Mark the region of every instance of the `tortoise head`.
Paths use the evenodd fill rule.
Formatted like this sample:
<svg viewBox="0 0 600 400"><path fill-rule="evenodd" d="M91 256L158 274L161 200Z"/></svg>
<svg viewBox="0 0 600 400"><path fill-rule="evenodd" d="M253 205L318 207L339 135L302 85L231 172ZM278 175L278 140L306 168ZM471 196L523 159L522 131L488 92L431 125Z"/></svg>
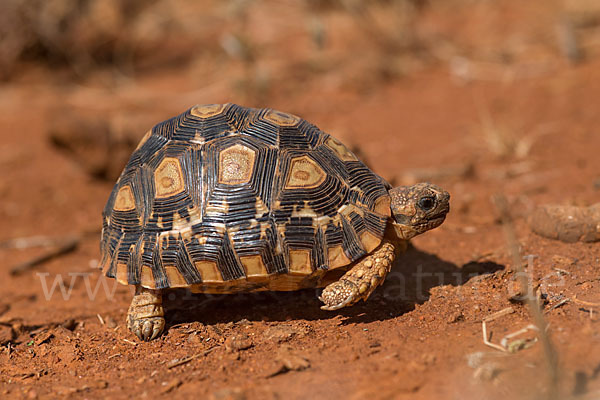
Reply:
<svg viewBox="0 0 600 400"><path fill-rule="evenodd" d="M449 193L437 186L429 183L419 183L411 186L400 186L389 190L391 201L391 210L394 221L393 226L399 238L407 240L415 236L437 227L445 220L446 215L449 211L449 203L450 197Z"/></svg>

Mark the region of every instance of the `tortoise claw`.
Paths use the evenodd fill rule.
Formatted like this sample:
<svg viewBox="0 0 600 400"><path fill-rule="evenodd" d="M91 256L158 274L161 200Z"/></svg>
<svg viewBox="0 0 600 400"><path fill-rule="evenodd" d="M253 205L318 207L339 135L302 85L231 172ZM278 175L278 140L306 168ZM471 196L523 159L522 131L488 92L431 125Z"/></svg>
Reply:
<svg viewBox="0 0 600 400"><path fill-rule="evenodd" d="M334 282L326 287L319 298L325 305L321 306L321 310L336 310L352 304L360 299L358 286L354 283L345 279L341 279L341 280Z"/></svg>
<svg viewBox="0 0 600 400"><path fill-rule="evenodd" d="M165 321L163 317L152 317L150 318L138 319L134 319L130 318L128 322L128 327L140 340L145 341L149 341L154 339L159 336L162 332L165 325Z"/></svg>

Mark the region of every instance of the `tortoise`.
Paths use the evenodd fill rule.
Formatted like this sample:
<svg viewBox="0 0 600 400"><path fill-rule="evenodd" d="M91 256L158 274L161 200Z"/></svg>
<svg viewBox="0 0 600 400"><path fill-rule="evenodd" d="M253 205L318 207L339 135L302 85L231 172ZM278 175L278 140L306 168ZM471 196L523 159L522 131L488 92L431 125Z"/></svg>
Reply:
<svg viewBox="0 0 600 400"><path fill-rule="evenodd" d="M104 275L136 288L127 316L127 327L142 340L153 340L163 331L165 324L161 293L170 288L187 288L193 292L220 293L267 290L284 291L324 287L320 297L324 310L336 310L367 298L385 278L394 259L406 248L408 239L441 225L449 209L449 194L431 183L394 187L373 172L338 140L297 116L270 109L245 108L234 104L196 105L181 114L158 124L145 134L118 179L104 209L101 243L101 267ZM339 274L329 279L335 269Z"/></svg>

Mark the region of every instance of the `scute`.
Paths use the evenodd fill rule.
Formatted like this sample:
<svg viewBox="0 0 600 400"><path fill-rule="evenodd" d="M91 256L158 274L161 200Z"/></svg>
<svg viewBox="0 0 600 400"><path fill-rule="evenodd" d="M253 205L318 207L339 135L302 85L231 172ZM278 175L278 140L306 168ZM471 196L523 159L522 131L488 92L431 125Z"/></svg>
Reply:
<svg viewBox="0 0 600 400"><path fill-rule="evenodd" d="M326 174L316 161L312 160L307 154L302 156L293 158L291 162L290 170L287 177L284 189L302 189L315 188L321 185L325 180Z"/></svg>
<svg viewBox="0 0 600 400"><path fill-rule="evenodd" d="M129 211L135 209L135 200L132 193L131 187L128 185L123 185L119 190L115 202L114 209L117 211Z"/></svg>
<svg viewBox="0 0 600 400"><path fill-rule="evenodd" d="M175 158L164 158L154 173L155 189L157 198L166 198L182 192L185 188L184 177L180 162Z"/></svg>
<svg viewBox="0 0 600 400"><path fill-rule="evenodd" d="M390 216L388 184L357 159L341 142L296 116L269 109L250 109L231 104L196 106L177 116L156 125L141 141L116 184L104 210L101 246L103 273L125 284L139 284L148 288L188 287L196 291L223 293L245 290L289 290L315 286L327 270L346 266L370 252L380 244Z"/></svg>
<svg viewBox="0 0 600 400"><path fill-rule="evenodd" d="M251 176L254 168L254 163L256 156L256 152L250 148L240 144L236 144L226 149L221 151L219 155L219 163L218 167L219 171L219 183L226 184L240 184L249 182Z"/></svg>

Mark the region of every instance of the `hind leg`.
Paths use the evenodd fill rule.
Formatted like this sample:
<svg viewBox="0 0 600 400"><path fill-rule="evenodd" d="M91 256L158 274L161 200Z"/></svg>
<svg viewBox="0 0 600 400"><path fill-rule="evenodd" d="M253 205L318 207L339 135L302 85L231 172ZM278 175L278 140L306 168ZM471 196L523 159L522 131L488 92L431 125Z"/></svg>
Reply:
<svg viewBox="0 0 600 400"><path fill-rule="evenodd" d="M394 259L396 246L389 241L385 240L374 252L366 256L343 275L339 280L328 285L323 291L320 299L325 304L320 308L324 310L336 310L353 304L362 299L365 300L369 297L376 287L382 283L390 270Z"/></svg>
<svg viewBox="0 0 600 400"><path fill-rule="evenodd" d="M142 286L138 285L130 306L128 311L127 320L127 326L140 340L147 341L152 340L159 336L162 332L165 326L164 311L162 305L162 291L143 288Z"/></svg>

